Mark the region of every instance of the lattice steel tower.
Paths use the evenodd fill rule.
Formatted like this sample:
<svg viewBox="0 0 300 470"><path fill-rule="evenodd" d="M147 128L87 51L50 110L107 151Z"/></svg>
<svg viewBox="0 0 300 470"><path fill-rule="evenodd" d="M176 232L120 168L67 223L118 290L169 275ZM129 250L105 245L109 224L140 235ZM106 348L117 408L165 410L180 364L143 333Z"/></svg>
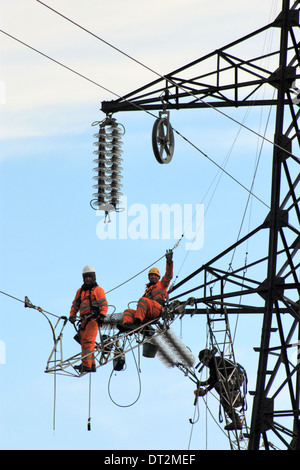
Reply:
<svg viewBox="0 0 300 470"><path fill-rule="evenodd" d="M273 22L246 36L142 87L117 100L102 102L102 111L108 114L123 111L153 110L168 111L174 109L219 108L249 106L275 106L276 116L273 151L270 211L260 226L189 275L175 286L173 292L192 279L204 279L197 286L177 295L173 299L182 297L195 291L199 292L193 313L202 313L208 308L226 309L227 313L262 313L261 344L256 349L258 353L258 369L253 401L248 449L271 448L274 436L284 449L300 449L300 421L299 416L300 381L299 358L300 342L300 286L299 282L300 214L299 206L300 196L299 152L300 132L298 121L300 113L300 92L297 87L300 63L298 34L299 30L299 0L291 5L289 0L283 0L281 13ZM229 272L220 265L224 257L251 238L255 238L261 231L268 232L268 240L264 256L247 266L247 275L243 276L246 266L242 262L239 268ZM276 51L250 59L243 59L233 52L239 46L272 28L279 32L279 43ZM275 92L275 96L257 100L253 96L259 88L266 85ZM273 69L262 68L260 59L268 57ZM212 295L209 288L212 283L219 285L218 293ZM264 278L257 278L257 266L264 274ZM198 308L198 304L204 304L204 309ZM232 82L228 83L228 76L232 76ZM188 70L191 74L186 78Z"/></svg>

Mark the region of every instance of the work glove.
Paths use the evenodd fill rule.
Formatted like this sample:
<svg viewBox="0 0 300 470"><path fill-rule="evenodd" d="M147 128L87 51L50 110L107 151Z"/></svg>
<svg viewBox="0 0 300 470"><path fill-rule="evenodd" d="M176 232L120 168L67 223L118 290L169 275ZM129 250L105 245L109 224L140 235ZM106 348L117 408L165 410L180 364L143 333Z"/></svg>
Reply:
<svg viewBox="0 0 300 470"><path fill-rule="evenodd" d="M168 263L172 261L173 257L173 251L171 250L167 250L166 253L166 259Z"/></svg>
<svg viewBox="0 0 300 470"><path fill-rule="evenodd" d="M73 325L76 321L76 315L73 315L69 317L69 320Z"/></svg>
<svg viewBox="0 0 300 470"><path fill-rule="evenodd" d="M96 320L99 326L102 326L103 322L105 318L105 316L101 314L96 318Z"/></svg>

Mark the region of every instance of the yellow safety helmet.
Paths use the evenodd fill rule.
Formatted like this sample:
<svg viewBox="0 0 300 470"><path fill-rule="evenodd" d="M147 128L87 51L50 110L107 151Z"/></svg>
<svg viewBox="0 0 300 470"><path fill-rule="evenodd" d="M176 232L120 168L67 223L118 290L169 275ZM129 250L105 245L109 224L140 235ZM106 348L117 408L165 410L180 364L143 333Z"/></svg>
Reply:
<svg viewBox="0 0 300 470"><path fill-rule="evenodd" d="M148 273L148 277L150 274L155 274L159 276L160 278L160 272L158 268L154 267L150 269Z"/></svg>

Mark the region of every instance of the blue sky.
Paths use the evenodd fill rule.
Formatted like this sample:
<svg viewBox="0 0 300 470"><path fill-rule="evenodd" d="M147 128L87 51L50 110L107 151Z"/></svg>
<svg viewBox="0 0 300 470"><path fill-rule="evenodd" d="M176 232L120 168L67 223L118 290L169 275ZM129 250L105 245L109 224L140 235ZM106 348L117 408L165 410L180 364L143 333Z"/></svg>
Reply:
<svg viewBox="0 0 300 470"><path fill-rule="evenodd" d="M101 239L97 234L104 217L89 207L93 192L93 147L95 128L90 124L105 117L100 108L102 101L115 98L109 93L57 65L1 33L0 40L1 123L1 273L0 290L22 300L26 295L35 304L56 315L68 315L73 298L81 283L81 270L88 263L96 268L98 282L107 292L149 266L176 243L172 228L169 240L133 237ZM193 384L178 369L167 369L156 359L141 358L139 374L132 356L127 357L127 370L111 375L111 365L102 368L92 377L92 432L86 430L88 411L88 378L74 379L60 376L57 381L56 426L52 429L53 401L53 377L43 373L52 347L51 331L45 318L35 310L25 309L21 303L1 294L0 339L2 345L0 425L0 448L5 449L185 449L228 449L228 440L200 403L200 419L192 429L189 419L194 417ZM258 28L274 18L282 5L277 1L243 3L233 0L227 2L199 0L157 2L117 1L112 4L91 0L84 2L63 0L48 2L51 6L161 74L165 74ZM184 237L174 253L174 275L180 280L236 241L248 193L184 140L176 135L174 157L169 165L159 165L153 156L151 136L154 119L146 113L120 113L115 117L127 129L123 139L123 192L129 208L138 203L150 215L153 204L187 204L194 210L197 204L204 204L203 245L199 250L187 250ZM156 78L154 74L59 17L35 1L0 0L1 29L120 95L131 91ZM171 113L171 125L220 165L228 158L226 170L249 189L251 184L260 138L210 108L199 111L175 111ZM252 347L259 345L261 318L245 316L239 319L235 356L248 369L249 389L255 387L256 357ZM195 315L174 323L174 329L196 356L206 343L206 321ZM145 272L130 282L108 294L108 303L121 312L143 293L147 277ZM269 201L272 147L266 142L253 192L268 205ZM265 126L267 110L228 110L227 114L258 132ZM243 234L263 221L269 210L254 198L243 228ZM64 346L66 351L74 352L73 328L70 323L65 329ZM264 246L250 243L248 250L249 259L255 259ZM218 404L210 397L210 409L218 420ZM253 55L260 55L263 44L251 44ZM142 393L134 406L119 407L109 398L108 385L113 401L128 406ZM243 263L246 252L240 250L238 264ZM133 213L127 220L128 225L137 221ZM269 136L273 136L272 115ZM157 266L164 271L164 260Z"/></svg>

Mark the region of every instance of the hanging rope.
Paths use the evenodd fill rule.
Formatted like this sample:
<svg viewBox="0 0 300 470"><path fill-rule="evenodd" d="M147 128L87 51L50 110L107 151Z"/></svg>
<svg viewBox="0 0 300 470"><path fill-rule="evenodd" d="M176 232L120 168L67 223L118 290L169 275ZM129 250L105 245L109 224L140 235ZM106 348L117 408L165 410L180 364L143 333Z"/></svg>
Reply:
<svg viewBox="0 0 300 470"><path fill-rule="evenodd" d="M188 444L188 450L190 450L190 448L194 426L199 420L200 416L199 406L198 402L197 402L194 408L194 413L193 418L188 421L191 423L191 429ZM197 413L197 417L195 420L196 411Z"/></svg>
<svg viewBox="0 0 300 470"><path fill-rule="evenodd" d="M133 350L132 349L132 353L136 367L137 372L138 376L139 389L137 397L134 401L129 404L125 405L122 405L116 402L112 397L110 390L111 379L114 372L114 368L112 371L109 378L108 385L108 393L111 400L115 405L119 407L126 408L133 406L139 399L141 395L141 384L140 373L140 369L135 357ZM132 343L131 341L130 344Z"/></svg>
<svg viewBox="0 0 300 470"><path fill-rule="evenodd" d="M90 431L91 429L91 372L89 375L89 400L88 411L88 415L87 430Z"/></svg>
<svg viewBox="0 0 300 470"><path fill-rule="evenodd" d="M56 376L56 372L54 372L53 387L53 431L55 434L56 424L56 393L57 387ZM56 361L56 349L54 355Z"/></svg>
<svg viewBox="0 0 300 470"><path fill-rule="evenodd" d="M0 293L19 302L23 304L25 308L31 308L38 311L45 317L48 322L51 329L54 342L56 342L56 337L55 330L60 320L63 320L65 325L68 319L64 316L59 317L59 316L45 310L40 307L35 305L31 302L27 296L22 300L18 298L3 291L0 291ZM57 392L56 393L57 384L56 371L54 372L53 389L53 422L52 426L54 434L55 433L56 425L56 404L57 398L56 400ZM58 319L54 327L47 315L53 316ZM56 361L56 347L54 353L55 363Z"/></svg>

